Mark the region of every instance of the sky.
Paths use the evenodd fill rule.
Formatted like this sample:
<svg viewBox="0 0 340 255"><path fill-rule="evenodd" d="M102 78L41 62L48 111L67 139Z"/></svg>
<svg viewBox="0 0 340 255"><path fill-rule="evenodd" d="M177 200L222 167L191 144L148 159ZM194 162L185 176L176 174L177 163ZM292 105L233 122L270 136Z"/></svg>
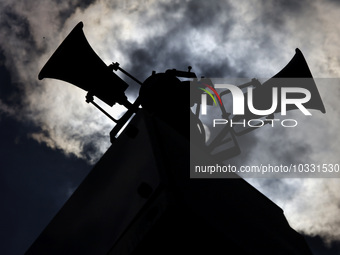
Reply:
<svg viewBox="0 0 340 255"><path fill-rule="evenodd" d="M198 76L215 77L272 77L286 65L294 54L297 47L302 51L318 84L318 88L328 113L313 112L313 118L302 121L302 126L294 132L280 129L282 136L277 136L277 131L264 128L246 137L248 145L242 152L248 165L274 158L282 162L312 162L339 163L338 108L340 65L340 56L338 44L340 35L339 20L340 4L335 0L271 1L200 1L104 0L82 1L20 0L16 1L0 0L0 146L0 194L2 203L0 217L1 233L0 254L22 254L34 240L110 145L109 134L114 124L95 108L85 102L85 91L64 82L50 79L38 80L38 73L60 43L78 22L83 21L85 35L91 46L106 64L115 62L143 82L154 71L160 72L173 68L184 70L190 65ZM306 235L315 254L340 254L340 179L319 178L287 179L253 179L247 180L282 208L287 219L293 228ZM127 91L128 100L133 101L138 93L138 86L128 79L130 86ZM123 108L118 106L110 107L100 104L114 116L121 116Z"/></svg>

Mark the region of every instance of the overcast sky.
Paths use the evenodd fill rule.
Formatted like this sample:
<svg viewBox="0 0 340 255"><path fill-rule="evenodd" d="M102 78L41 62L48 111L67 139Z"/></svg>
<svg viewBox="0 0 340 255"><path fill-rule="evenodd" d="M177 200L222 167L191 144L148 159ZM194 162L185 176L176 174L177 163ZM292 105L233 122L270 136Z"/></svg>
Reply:
<svg viewBox="0 0 340 255"><path fill-rule="evenodd" d="M244 149L245 161L250 164L275 158L278 162L339 163L339 104L340 88L336 78L340 78L340 55L338 43L340 38L340 5L336 0L286 1L198 1L106 0L90 1L0 0L0 103L1 157L1 196L4 208L1 213L2 239L1 249L7 254L17 254L25 251L94 164L110 145L108 135L113 126L110 120L85 101L86 92L64 82L48 79L37 81L38 73L59 44L79 21L84 21L84 32L90 44L105 63L119 62L121 66L142 81L154 71L161 72L171 68L186 70L190 64L198 76L215 77L271 77L283 68L293 56L297 47L303 52L314 77L321 78L318 87L327 111L326 116L315 110L312 119L303 120L303 126L294 132L281 130L281 136L276 135L278 131L263 129L246 137L253 144ZM257 179L249 181L281 207L292 227L308 236L316 236L329 245L329 251L339 255L340 231L340 179ZM134 100L137 94L137 86L131 82L127 94L130 100ZM108 111L115 116L121 115L122 107L113 107ZM324 78L334 78L328 84Z"/></svg>

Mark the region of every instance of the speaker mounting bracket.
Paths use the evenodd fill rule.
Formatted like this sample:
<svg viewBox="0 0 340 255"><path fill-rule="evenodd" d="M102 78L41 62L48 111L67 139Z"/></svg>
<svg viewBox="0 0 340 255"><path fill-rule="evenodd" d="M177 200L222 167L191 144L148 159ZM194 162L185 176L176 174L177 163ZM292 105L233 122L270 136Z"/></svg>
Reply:
<svg viewBox="0 0 340 255"><path fill-rule="evenodd" d="M117 123L118 121L114 118L107 112L101 107L96 103L94 102L94 98L92 94L89 91L86 96L86 101L87 103L91 103L102 112L109 118L114 122Z"/></svg>
<svg viewBox="0 0 340 255"><path fill-rule="evenodd" d="M136 82L141 85L144 84L132 75L120 67L119 68L119 63L117 62L115 63L113 63L108 66L111 69L116 71L119 70L129 77Z"/></svg>

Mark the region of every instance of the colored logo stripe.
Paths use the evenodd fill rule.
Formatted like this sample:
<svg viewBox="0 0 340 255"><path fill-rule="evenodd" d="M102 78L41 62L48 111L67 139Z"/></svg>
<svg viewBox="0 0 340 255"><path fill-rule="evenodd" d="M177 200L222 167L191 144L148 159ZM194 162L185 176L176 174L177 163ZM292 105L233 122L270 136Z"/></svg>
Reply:
<svg viewBox="0 0 340 255"><path fill-rule="evenodd" d="M212 94L207 90L199 87L199 89L203 90L205 92L209 95L210 95L210 96L213 100L215 104L216 105L217 105L216 101Z"/></svg>
<svg viewBox="0 0 340 255"><path fill-rule="evenodd" d="M216 90L212 87L206 84L202 84L204 85L210 89L210 90L214 92L214 93L217 97L219 101L221 106L223 105L222 101L219 95Z"/></svg>
<svg viewBox="0 0 340 255"><path fill-rule="evenodd" d="M206 84L203 83L203 85L210 89L210 90L214 92L214 93L218 99L219 101L221 106L223 105L222 101L219 95L216 90L212 87L210 85ZM199 87L199 89L200 89L207 93L213 100L215 104L216 105L217 105L216 101L213 95L207 90Z"/></svg>

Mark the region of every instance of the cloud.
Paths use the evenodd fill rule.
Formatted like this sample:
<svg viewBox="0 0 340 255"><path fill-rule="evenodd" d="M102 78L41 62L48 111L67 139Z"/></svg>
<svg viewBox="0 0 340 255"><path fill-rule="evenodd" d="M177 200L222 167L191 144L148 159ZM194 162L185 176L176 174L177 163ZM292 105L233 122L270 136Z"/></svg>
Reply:
<svg viewBox="0 0 340 255"><path fill-rule="evenodd" d="M340 194L339 196L340 183L339 179L296 179L262 180L258 179L254 179L250 181L254 186L258 188L266 195L281 207L284 211L289 223L294 229L307 235L314 236L318 235L323 237L323 239L327 244L331 244L334 240L340 240L340 234L339 230L340 222L339 216L340 210Z"/></svg>
<svg viewBox="0 0 340 255"><path fill-rule="evenodd" d="M10 107L7 104L3 103L0 99L0 117L3 113L4 114L11 116L14 116L16 113L15 109L14 109Z"/></svg>
<svg viewBox="0 0 340 255"><path fill-rule="evenodd" d="M29 122L40 128L29 136L51 147L87 160L94 163L109 145L108 135L114 124L90 105L84 104L85 92L64 82L47 79L42 81L37 81L37 74L60 43L79 21L84 21L84 31L89 42L106 64L118 61L122 67L142 81L150 75L152 70L162 72L170 68L185 70L189 64L199 76L214 77L248 77L253 78L272 77L288 63L298 46L304 53L315 77L340 77L340 59L337 48L339 37L338 14L339 6L333 1L263 1L259 2L245 1L111 1L105 0L87 1L0 1L1 17L0 45L5 58L5 66L11 73L12 83L20 94L20 100L9 102L5 100L0 101L0 114L10 114L22 121ZM265 129L248 135L246 139L240 141L247 165L273 158L278 162L321 161L336 163L338 152L338 88L327 86L319 90L327 105L327 118L315 115L305 128L293 133L280 129L280 136L276 135L278 131ZM252 183L284 207L288 219L294 227L311 235L321 235L330 240L340 238L334 226L340 229L338 220L340 199L335 193L340 189L337 180L319 180L313 179L283 180L257 180ZM131 101L137 96L138 86L126 78L131 86L127 92ZM122 107L105 108L116 117L122 115ZM322 147L325 139L331 141L329 146ZM327 123L320 133L322 123ZM271 136L271 143L264 142ZM296 215L305 215L302 220Z"/></svg>

